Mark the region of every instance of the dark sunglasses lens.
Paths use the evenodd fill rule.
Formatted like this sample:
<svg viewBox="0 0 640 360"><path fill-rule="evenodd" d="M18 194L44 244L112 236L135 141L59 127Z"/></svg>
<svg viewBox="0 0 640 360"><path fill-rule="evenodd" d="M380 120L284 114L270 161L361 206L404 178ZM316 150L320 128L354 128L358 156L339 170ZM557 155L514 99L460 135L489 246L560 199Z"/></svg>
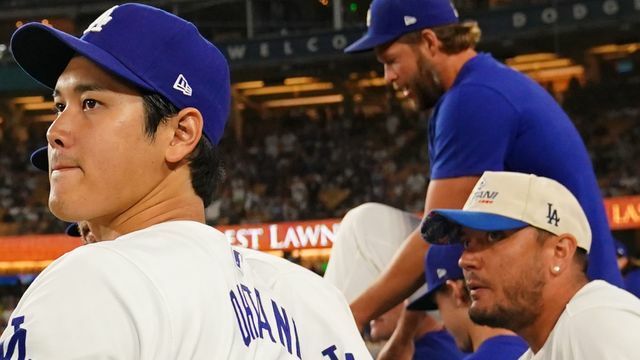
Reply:
<svg viewBox="0 0 640 360"><path fill-rule="evenodd" d="M421 234L423 239L429 243L438 244L448 244L456 242L459 240L461 227L458 225L449 221L441 215L431 212L423 221L421 227Z"/></svg>

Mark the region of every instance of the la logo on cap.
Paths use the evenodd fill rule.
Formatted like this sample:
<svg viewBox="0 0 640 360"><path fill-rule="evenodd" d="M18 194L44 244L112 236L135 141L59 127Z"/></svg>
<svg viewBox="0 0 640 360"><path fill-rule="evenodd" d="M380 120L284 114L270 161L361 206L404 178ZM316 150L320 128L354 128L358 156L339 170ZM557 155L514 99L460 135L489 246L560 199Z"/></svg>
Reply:
<svg viewBox="0 0 640 360"><path fill-rule="evenodd" d="M111 8L107 10L102 14L95 20L92 22L86 30L84 30L83 34L85 34L89 32L100 32L105 25L112 20L111 13L119 6L117 5L116 5Z"/></svg>

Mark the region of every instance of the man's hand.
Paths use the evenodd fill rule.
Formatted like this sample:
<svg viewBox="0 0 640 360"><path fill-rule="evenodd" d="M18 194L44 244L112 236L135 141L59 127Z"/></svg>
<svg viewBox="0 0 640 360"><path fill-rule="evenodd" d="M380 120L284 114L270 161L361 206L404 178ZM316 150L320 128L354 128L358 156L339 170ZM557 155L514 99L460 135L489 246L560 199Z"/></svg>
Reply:
<svg viewBox="0 0 640 360"><path fill-rule="evenodd" d="M394 333L394 334L384 346L378 355L377 360L412 360L415 349L414 342L412 338L406 339L402 339Z"/></svg>
<svg viewBox="0 0 640 360"><path fill-rule="evenodd" d="M378 360L397 360L412 359L415 349L414 342L424 320L429 320L430 323L434 321L431 318L427 319L426 313L422 311L410 311L403 307L397 326L388 342L385 345L378 356Z"/></svg>
<svg viewBox="0 0 640 360"><path fill-rule="evenodd" d="M414 337L412 329L406 327L401 330L397 328L394 332L389 340L387 341L378 355L377 360L411 360L415 351ZM402 326L399 322L398 327Z"/></svg>

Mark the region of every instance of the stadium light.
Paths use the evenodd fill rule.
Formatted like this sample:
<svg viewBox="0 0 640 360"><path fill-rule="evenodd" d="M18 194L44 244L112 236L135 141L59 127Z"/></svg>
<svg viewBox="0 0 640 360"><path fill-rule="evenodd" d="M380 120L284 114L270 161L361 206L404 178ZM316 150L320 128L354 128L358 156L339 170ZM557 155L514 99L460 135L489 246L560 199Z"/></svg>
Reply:
<svg viewBox="0 0 640 360"><path fill-rule="evenodd" d="M245 82L241 82L233 84L233 88L237 90L242 90L258 88L264 87L265 84L264 81L247 81Z"/></svg>
<svg viewBox="0 0 640 360"><path fill-rule="evenodd" d="M317 81L317 79L313 77L292 77L284 79L284 84L287 85L295 85L312 83Z"/></svg>
<svg viewBox="0 0 640 360"><path fill-rule="evenodd" d="M329 104L334 103L340 103L344 101L344 96L340 94L333 94L331 95L318 96L312 97L292 98L288 99L272 100L263 102L262 105L269 108L290 107L313 105Z"/></svg>
<svg viewBox="0 0 640 360"><path fill-rule="evenodd" d="M250 89L243 92L243 95L248 96L273 95L280 94L302 92L314 91L323 90L328 90L333 89L334 86L333 83L327 82L316 83L295 85L286 85L272 86L254 89Z"/></svg>

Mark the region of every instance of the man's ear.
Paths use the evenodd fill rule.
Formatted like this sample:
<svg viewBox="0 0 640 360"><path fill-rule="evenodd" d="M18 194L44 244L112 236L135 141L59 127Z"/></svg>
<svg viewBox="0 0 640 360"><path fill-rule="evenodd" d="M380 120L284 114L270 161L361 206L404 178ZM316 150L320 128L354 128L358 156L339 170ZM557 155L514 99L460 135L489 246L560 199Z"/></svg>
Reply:
<svg viewBox="0 0 640 360"><path fill-rule="evenodd" d="M422 38L424 45L425 49L431 57L435 56L439 50L440 46L440 42L437 36L433 30L429 29L423 29L421 32Z"/></svg>
<svg viewBox="0 0 640 360"><path fill-rule="evenodd" d="M450 290L452 294L454 300L457 307L466 307L468 303L468 298L465 287L464 282L460 280L447 280L446 285Z"/></svg>
<svg viewBox="0 0 640 360"><path fill-rule="evenodd" d="M553 256L551 271L554 275L558 275L563 271L569 268L572 262L577 249L577 239L571 234L560 234L551 239L547 239L547 241L551 241Z"/></svg>
<svg viewBox="0 0 640 360"><path fill-rule="evenodd" d="M170 119L169 122L173 135L167 148L165 158L168 163L177 163L188 157L188 156L195 148L202 137L203 125L203 118L199 110L192 107L188 107L183 109Z"/></svg>

